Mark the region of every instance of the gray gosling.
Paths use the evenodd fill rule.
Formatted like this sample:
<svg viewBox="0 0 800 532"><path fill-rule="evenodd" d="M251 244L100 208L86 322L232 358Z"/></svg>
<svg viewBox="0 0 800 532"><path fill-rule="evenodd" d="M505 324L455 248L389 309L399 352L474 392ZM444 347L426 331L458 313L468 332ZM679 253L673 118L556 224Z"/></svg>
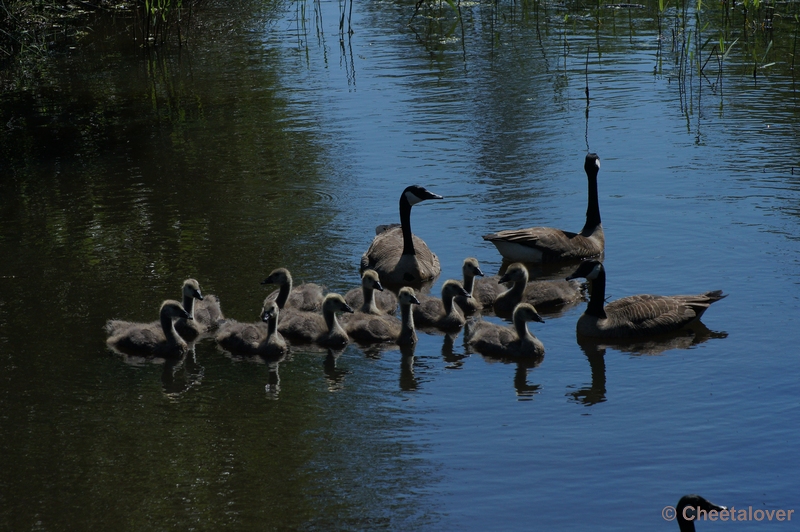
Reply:
<svg viewBox="0 0 800 532"><path fill-rule="evenodd" d="M349 342L349 336L337 319L336 312L354 313L353 309L348 305L340 294L328 293L323 300L321 313L315 312L292 312L279 323L278 330L292 342L307 343L314 343L324 347L328 347L336 349L345 347Z"/></svg>
<svg viewBox="0 0 800 532"><path fill-rule="evenodd" d="M378 273L373 270L369 269L362 273L361 287L352 289L345 294L345 301L358 312L377 315L386 314L395 315L398 302L394 294L385 290L380 282Z"/></svg>
<svg viewBox="0 0 800 532"><path fill-rule="evenodd" d="M498 295L494 303L493 308L498 315L510 315L518 303L524 302L539 307L554 307L581 300L583 297L581 291L581 283L574 280L528 281L528 270L522 263L513 263L507 269L505 273L500 279L499 283L514 283L511 288Z"/></svg>
<svg viewBox="0 0 800 532"><path fill-rule="evenodd" d="M459 331L466 321L465 317L454 304L454 298L458 296L466 297L468 295L458 280L446 280L442 287L441 299L430 296L420 296L420 305L412 307L415 324L419 327L435 328L447 332Z"/></svg>
<svg viewBox="0 0 800 532"><path fill-rule="evenodd" d="M603 265L598 260L584 261L568 279L584 278L590 281L590 299L586 309L577 322L576 330L579 336L609 338L630 338L663 334L679 330L700 318L711 304L725 297L721 290L711 291L702 294L669 296L651 295L637 295L625 297L604 305L605 296L606 276Z"/></svg>
<svg viewBox="0 0 800 532"><path fill-rule="evenodd" d="M194 279L186 279L182 287L182 306L187 313L192 316L191 321L180 317L175 323L175 329L182 338L188 342L194 341L201 335L217 327L219 322L223 319L218 300L214 295L203 296L200 291L199 283ZM160 322L140 323L121 320L108 320L104 328L109 336L117 336L132 326L138 327L149 326L156 328L160 327ZM195 300L200 300L196 304Z"/></svg>
<svg viewBox="0 0 800 532"><path fill-rule="evenodd" d="M400 345L412 345L416 343L417 338L414 326L414 320L410 305L419 305L420 303L415 294L413 289L409 287L402 287L398 295L401 312L401 319L385 314L373 314L362 312L356 312L345 324L347 334L355 341L363 344L384 343L396 343Z"/></svg>
<svg viewBox="0 0 800 532"><path fill-rule="evenodd" d="M390 285L417 285L434 279L441 271L439 260L422 239L412 234L410 222L411 206L426 200L443 198L420 186L414 185L406 188L401 194L399 204L400 226L379 226L376 230L376 235L367 251L362 256L360 270L374 269L379 275L381 282Z"/></svg>
<svg viewBox="0 0 800 532"><path fill-rule="evenodd" d="M478 311L485 309L492 309L494 301L499 294L506 288L498 283L499 277L495 276L483 279L476 279L476 277L484 277L484 274L479 265L477 259L471 257L464 260L462 270L464 278L463 287L470 297L458 296L454 299L456 303L466 315L470 315Z"/></svg>
<svg viewBox="0 0 800 532"><path fill-rule="evenodd" d="M548 227L537 227L515 230L506 230L483 236L483 239L493 243L503 257L510 261L536 263L576 260L598 256L604 252L604 236L600 214L597 189L597 177L600 166L599 157L593 153L586 154L584 167L588 180L588 202L585 225L579 234Z"/></svg>
<svg viewBox="0 0 800 532"><path fill-rule="evenodd" d="M221 325L216 335L216 341L224 349L234 354L250 356L260 356L266 358L279 358L288 353L289 347L286 341L277 329L280 311L277 303L273 300L267 300L262 311L262 318L260 322L252 323L241 323L231 319Z"/></svg>
<svg viewBox="0 0 800 532"><path fill-rule="evenodd" d="M150 355L164 357L180 357L188 352L189 346L175 331L174 320L180 318L193 319L176 300L165 300L160 307L160 321L147 324L133 324L106 339L109 346L123 353L146 356Z"/></svg>
<svg viewBox="0 0 800 532"><path fill-rule="evenodd" d="M324 298L323 293L324 290L322 286L312 283L305 283L297 286L293 286L293 279L288 269L284 268L277 268L270 273L267 278L262 281L261 284L275 284L279 285L279 289L269 294L266 298L275 300L281 310L288 309L312 312L316 312L320 310Z"/></svg>
<svg viewBox="0 0 800 532"><path fill-rule="evenodd" d="M515 307L513 314L513 323L511 327L507 327L481 320L469 325L465 337L467 343L477 351L485 355L497 357L522 358L540 357L544 355L545 350L541 341L530 333L526 323L530 321L545 322L531 304L521 303Z"/></svg>

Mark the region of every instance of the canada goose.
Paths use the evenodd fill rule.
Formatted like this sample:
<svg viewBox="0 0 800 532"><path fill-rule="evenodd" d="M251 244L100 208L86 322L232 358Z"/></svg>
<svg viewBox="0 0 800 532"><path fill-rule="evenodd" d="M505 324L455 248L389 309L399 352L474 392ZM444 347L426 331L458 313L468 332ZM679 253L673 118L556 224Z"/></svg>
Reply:
<svg viewBox="0 0 800 532"><path fill-rule="evenodd" d="M590 337L623 338L660 334L676 331L701 317L711 304L725 297L720 289L696 295L661 296L657 295L639 295L629 296L612 302L604 307L606 276L603 265L598 260L588 260L583 262L568 280L580 277L590 281L590 298L587 308L577 322L577 334Z"/></svg>
<svg viewBox="0 0 800 532"><path fill-rule="evenodd" d="M382 282L391 285L417 284L432 280L439 274L441 269L438 258L419 237L412 235L410 223L410 215L412 206L422 201L432 199L442 199L442 196L433 193L421 186L414 185L406 188L400 196L399 207L401 225L397 226L388 226L378 231L366 253L362 256L360 268L362 272L368 269L374 269L379 275Z"/></svg>
<svg viewBox="0 0 800 532"><path fill-rule="evenodd" d="M487 279L476 279L476 277L484 277L484 274L479 265L477 259L471 257L464 260L462 267L463 277L464 277L463 288L469 295L468 297L458 296L455 299L456 304L460 307L465 314L471 314L485 308L491 309L495 299L505 288L497 282L499 277L495 276Z"/></svg>
<svg viewBox="0 0 800 532"><path fill-rule="evenodd" d="M510 261L535 263L577 260L600 255L604 250L604 237L599 208L597 188L597 176L600 166L600 160L596 154L591 153L586 156L584 166L588 179L588 203L585 225L579 234L548 227L537 227L515 230L506 230L483 236L483 240L488 240L494 244L503 257Z"/></svg>
<svg viewBox="0 0 800 532"><path fill-rule="evenodd" d="M690 494L682 496L675 508L675 517L678 522L679 526L681 532L695 532L695 527L694 522L699 518L698 511L709 512L713 510L720 511L728 509L725 507L714 504L701 496L694 494Z"/></svg>
<svg viewBox="0 0 800 532"><path fill-rule="evenodd" d="M293 279L288 269L284 268L277 268L271 272L268 276L261 284L276 284L280 286L279 290L270 293L266 298L275 300L281 310L288 308L304 311L315 312L320 310L323 299L323 287L313 283L305 283L298 286L293 286Z"/></svg>
<svg viewBox="0 0 800 532"><path fill-rule="evenodd" d="M499 279L499 283L513 282L513 286L496 297L493 306L495 311L498 315L511 314L518 303L523 302L539 307L553 307L580 300L582 298L580 282L574 280L528 281L528 270L522 263L513 263L507 269L504 275Z"/></svg>
<svg viewBox="0 0 800 532"><path fill-rule="evenodd" d="M403 287L399 292L398 298L401 310L401 320L386 314L373 314L362 312L355 313L347 322L345 326L347 333L351 338L360 343L377 343L392 342L402 345L411 345L417 342L411 305L420 303L415 294L413 289L409 287Z"/></svg>
<svg viewBox="0 0 800 532"><path fill-rule="evenodd" d="M533 306L527 303L519 303L513 311L513 327L507 327L481 320L469 325L465 337L466 342L476 350L487 355L499 357L541 357L544 353L544 347L541 341L531 334L527 327L527 321L545 322Z"/></svg>
<svg viewBox="0 0 800 532"><path fill-rule="evenodd" d="M214 295L203 296L200 291L199 283L194 279L185 279L182 288L182 304L185 311L193 318L189 320L180 317L175 323L175 329L182 338L189 342L196 340L198 336L217 326L219 321L223 319L218 300ZM104 328L109 336L115 336L120 334L125 330L133 326L138 327L148 326L157 329L161 326L159 321L154 321L146 324L121 320L108 320ZM195 304L195 299L201 301Z"/></svg>
<svg viewBox="0 0 800 532"><path fill-rule="evenodd" d="M336 312L354 312L341 295L329 292L325 297L322 304L322 313L314 312L293 311L283 318L277 327L280 332L291 340L304 343L315 343L324 347L341 348L349 344L349 337L337 319Z"/></svg>
<svg viewBox="0 0 800 532"><path fill-rule="evenodd" d="M397 299L393 293L385 291L379 280L379 276L374 270L368 269L363 272L362 277L361 287L352 289L345 294L345 301L353 308L360 312L368 314L395 314L397 305ZM377 289L378 293L374 293Z"/></svg>
<svg viewBox="0 0 800 532"><path fill-rule="evenodd" d="M139 324L133 323L128 327L111 336L106 340L109 346L126 353L152 355L164 357L178 357L184 355L188 350L188 345L177 333L174 326L174 319L178 318L193 319L176 300L165 300L160 307L160 321L146 324Z"/></svg>
<svg viewBox="0 0 800 532"><path fill-rule="evenodd" d="M420 305L413 307L413 313L415 324L420 327L433 327L445 331L458 331L464 324L466 319L454 304L454 298L459 296L467 297L467 293L459 281L450 279L443 284L441 292L441 299L430 296L420 296Z"/></svg>
<svg viewBox="0 0 800 532"><path fill-rule="evenodd" d="M231 319L221 325L216 335L216 340L222 348L234 354L249 355L257 355L267 358L278 358L286 354L289 349L287 342L277 330L280 312L277 303L273 300L267 300L262 311L262 321L255 323L241 323Z"/></svg>

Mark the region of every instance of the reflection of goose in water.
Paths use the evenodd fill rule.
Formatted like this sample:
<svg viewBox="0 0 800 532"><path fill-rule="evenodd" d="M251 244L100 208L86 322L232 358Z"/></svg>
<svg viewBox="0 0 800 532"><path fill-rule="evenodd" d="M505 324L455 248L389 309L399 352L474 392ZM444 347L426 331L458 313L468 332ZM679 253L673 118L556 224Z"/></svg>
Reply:
<svg viewBox="0 0 800 532"><path fill-rule="evenodd" d="M277 268L271 272L268 276L261 284L275 284L279 285L279 289L269 294L266 299L275 300L281 310L288 309L315 312L320 310L323 299L323 287L313 283L306 283L296 286L293 285L293 279L288 269L284 268Z"/></svg>
<svg viewBox="0 0 800 532"><path fill-rule="evenodd" d="M591 281L590 290L590 300L585 311L578 321L576 329L579 336L607 338L623 338L650 337L676 331L698 320L711 304L725 297L721 290L692 295L661 296L657 295L636 295L622 298L604 306L606 278L604 267L599 261L589 260L583 262L567 280L581 277Z"/></svg>
<svg viewBox="0 0 800 532"><path fill-rule="evenodd" d="M414 366L415 364L415 350L416 344L399 345L401 355L400 364L400 374L399 383L401 391L414 391L418 389L419 385L415 372Z"/></svg>
<svg viewBox="0 0 800 532"><path fill-rule="evenodd" d="M701 322L697 321L680 330L653 338L627 339L602 339L578 336L577 340L580 347L586 356L591 368L591 384L569 393L574 400L589 406L606 400L606 389L605 358L606 352L610 349L633 355L657 355L672 349L690 349L713 338L724 338L729 335L725 332L714 332L710 330Z"/></svg>
<svg viewBox="0 0 800 532"><path fill-rule="evenodd" d="M361 259L361 272L371 268L378 273L382 282L393 286L410 285L416 286L432 280L439 275L441 269L438 257L433 253L422 239L412 234L410 222L411 209L413 205L426 200L443 198L417 185L407 187L401 194L399 203L400 219L400 226L382 226L377 229L376 234L370 246Z"/></svg>
<svg viewBox="0 0 800 532"><path fill-rule="evenodd" d="M537 308L562 308L570 303L576 304L584 299L581 290L581 283L575 280L529 281L528 269L521 263L514 263L509 266L503 276L499 279L500 283L513 283L511 287L497 296L493 305L495 313L501 317L510 316L517 304L522 303L528 303Z"/></svg>
<svg viewBox="0 0 800 532"><path fill-rule="evenodd" d="M696 531L694 523L697 520L702 520L698 511L702 511L707 513L713 510L719 511L726 510L726 507L717 505L709 501L703 497L695 494L691 494L682 496L675 508L675 517L678 522L680 531L683 532L692 532Z"/></svg>
<svg viewBox="0 0 800 532"><path fill-rule="evenodd" d="M164 357L182 357L189 349L188 344L176 333L174 321L179 318L191 319L191 317L177 301L167 300L162 303L160 310L160 321L148 324L132 324L106 339L109 346L123 353L144 356L150 355Z"/></svg>
<svg viewBox="0 0 800 532"><path fill-rule="evenodd" d="M343 383L346 376L351 372L350 370L337 367L337 361L340 353L329 348L326 357L323 363L324 372L328 383L328 392L334 392L341 391L344 387Z"/></svg>
<svg viewBox="0 0 800 532"><path fill-rule="evenodd" d="M511 261L537 263L576 260L601 255L604 250L604 236L600 215L597 188L597 177L600 166L600 160L596 154L591 153L586 156L584 167L588 180L588 202L585 225L579 234L548 227L536 227L525 229L501 231L497 233L486 235L482 238L493 243L503 257Z"/></svg>

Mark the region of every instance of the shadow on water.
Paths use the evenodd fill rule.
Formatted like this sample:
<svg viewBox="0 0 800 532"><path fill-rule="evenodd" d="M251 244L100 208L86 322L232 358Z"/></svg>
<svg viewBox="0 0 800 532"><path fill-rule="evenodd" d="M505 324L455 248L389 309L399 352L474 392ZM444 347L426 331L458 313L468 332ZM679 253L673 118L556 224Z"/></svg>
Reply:
<svg viewBox="0 0 800 532"><path fill-rule="evenodd" d="M722 339L728 336L728 332L716 332L709 329L701 322L695 322L689 326L673 333L642 339L596 339L584 337L578 337L577 342L587 359L591 369L591 383L567 394L573 401L588 406L606 401L606 373L605 358L607 350L613 350L635 356L660 355L668 351L678 349L691 349L712 339Z"/></svg>

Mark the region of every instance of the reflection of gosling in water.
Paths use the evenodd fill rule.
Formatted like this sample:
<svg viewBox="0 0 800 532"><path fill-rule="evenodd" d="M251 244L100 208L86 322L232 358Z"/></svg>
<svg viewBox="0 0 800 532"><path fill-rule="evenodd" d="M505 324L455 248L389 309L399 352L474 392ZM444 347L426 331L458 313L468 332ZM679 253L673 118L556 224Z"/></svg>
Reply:
<svg viewBox="0 0 800 532"><path fill-rule="evenodd" d="M284 312L284 316L281 320L278 329L282 334L294 342L307 343L315 343L324 347L341 348L349 344L349 337L337 319L336 312L343 312L353 313L353 309L347 304L342 296L331 292L325 296L322 305L322 313L296 311Z"/></svg>
<svg viewBox="0 0 800 532"><path fill-rule="evenodd" d="M160 321L147 324L133 324L107 339L107 345L128 354L151 355L166 357L178 357L184 355L188 350L188 344L178 335L174 325L174 320L180 318L193 319L176 300L165 300L160 309Z"/></svg>
<svg viewBox="0 0 800 532"><path fill-rule="evenodd" d="M217 327L219 321L223 318L220 308L218 299L212 295L202 296L199 284L195 279L186 279L182 287L182 306L187 313L192 316L191 321L180 317L175 323L175 329L182 338L187 341L194 341L199 335ZM119 335L132 326L142 327L146 325L157 328L161 325L157 321L146 324L121 320L109 320L105 326L106 332L111 336Z"/></svg>
<svg viewBox="0 0 800 532"><path fill-rule="evenodd" d="M292 277L288 269L284 268L276 268L269 275L261 284L275 284L279 285L279 289L269 294L266 299L272 299L276 301L280 309L289 309L313 312L319 311L324 298L323 293L323 287L313 283L305 283L294 287Z"/></svg>
<svg viewBox="0 0 800 532"><path fill-rule="evenodd" d="M416 343L417 339L414 324L413 314L411 310L411 304L420 304L411 287L404 287L399 291L398 298L401 310L401 319L385 314L371 314L359 312L350 317L345 326L348 334L353 340L363 344L378 343L396 343L402 345L410 345Z"/></svg>
<svg viewBox="0 0 800 532"><path fill-rule="evenodd" d="M457 331L463 326L466 320L459 310L454 305L454 298L458 296L467 297L468 295L458 280L446 280L442 287L441 299L430 296L420 296L420 305L413 307L413 312L415 324L420 327L433 327L445 331Z"/></svg>
<svg viewBox="0 0 800 532"><path fill-rule="evenodd" d="M345 294L345 302L357 311L368 314L395 314L398 302L396 297L391 292L384 290L379 280L378 274L374 270L368 269L363 272L361 287L352 289Z"/></svg>
<svg viewBox="0 0 800 532"><path fill-rule="evenodd" d="M511 328L480 320L473 324L468 325L465 335L466 342L477 351L486 355L500 357L541 357L544 353L544 347L541 341L531 334L527 327L528 321L544 322L533 306L526 303L518 304L513 313L513 324Z"/></svg>
<svg viewBox="0 0 800 532"><path fill-rule="evenodd" d="M267 300L262 311L262 322L254 323L241 323L230 319L221 326L215 338L221 347L234 354L249 355L257 355L270 358L276 358L285 355L289 349L287 342L277 330L280 310L277 303L273 300Z"/></svg>

